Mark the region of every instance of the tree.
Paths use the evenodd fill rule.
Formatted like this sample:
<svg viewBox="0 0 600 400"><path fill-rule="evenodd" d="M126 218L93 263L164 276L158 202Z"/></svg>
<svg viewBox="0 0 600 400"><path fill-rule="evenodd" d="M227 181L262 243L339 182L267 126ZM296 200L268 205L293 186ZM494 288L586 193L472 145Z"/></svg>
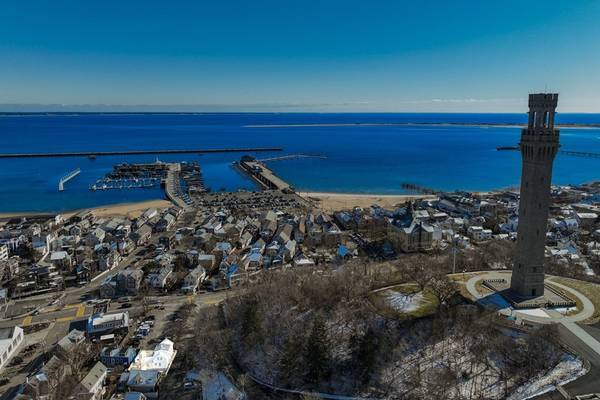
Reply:
<svg viewBox="0 0 600 400"><path fill-rule="evenodd" d="M375 369L379 345L375 330L371 326L361 335L355 335L351 340L351 345L353 348L353 359L358 367L359 378L364 385L370 380L371 376Z"/></svg>
<svg viewBox="0 0 600 400"><path fill-rule="evenodd" d="M329 340L324 319L321 315L317 315L313 322L311 333L308 339L305 350L305 355L307 364L308 378L312 383L318 383L327 378L330 373L330 365Z"/></svg>
<svg viewBox="0 0 600 400"><path fill-rule="evenodd" d="M451 280L443 273L438 273L431 280L429 284L431 290L438 300L440 307L457 292L457 287L456 283Z"/></svg>
<svg viewBox="0 0 600 400"><path fill-rule="evenodd" d="M286 382L288 382L302 373L304 362L302 357L303 349L305 345L303 336L292 333L285 343L279 363L279 378Z"/></svg>
<svg viewBox="0 0 600 400"><path fill-rule="evenodd" d="M241 332L243 338L247 345L255 345L262 335L262 323L258 301L255 299L250 299L245 306L242 321Z"/></svg>

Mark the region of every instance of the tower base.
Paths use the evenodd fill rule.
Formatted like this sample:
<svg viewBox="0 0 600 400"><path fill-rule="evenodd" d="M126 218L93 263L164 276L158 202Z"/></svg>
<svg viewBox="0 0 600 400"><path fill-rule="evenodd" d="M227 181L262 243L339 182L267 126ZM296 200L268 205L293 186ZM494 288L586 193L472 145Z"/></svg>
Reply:
<svg viewBox="0 0 600 400"><path fill-rule="evenodd" d="M545 308L574 307L577 303L567 293L547 283L544 283L544 294L540 296L530 297L521 296L510 288L510 283L504 279L493 279L489 280L483 280L483 286L499 294L510 303L513 308L518 309Z"/></svg>

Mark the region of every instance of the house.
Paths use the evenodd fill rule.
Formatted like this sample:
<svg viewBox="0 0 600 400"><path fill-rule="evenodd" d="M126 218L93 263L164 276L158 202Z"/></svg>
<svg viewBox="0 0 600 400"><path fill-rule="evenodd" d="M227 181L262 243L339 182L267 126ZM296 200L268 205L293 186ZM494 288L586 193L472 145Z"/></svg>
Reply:
<svg viewBox="0 0 600 400"><path fill-rule="evenodd" d="M194 269L188 273L188 275L184 279L182 286L182 292L187 293L195 294L200 284L206 277L206 272L204 268L199 266Z"/></svg>
<svg viewBox="0 0 600 400"><path fill-rule="evenodd" d="M479 242L481 241L490 240L492 237L492 231L489 229L484 229L483 227L479 226L470 226L467 231L467 232L472 239Z"/></svg>
<svg viewBox="0 0 600 400"><path fill-rule="evenodd" d="M137 352L135 348L130 347L125 350L118 348L112 348L104 347L100 353L100 361L108 367L123 366L128 367L132 363L136 356Z"/></svg>
<svg viewBox="0 0 600 400"><path fill-rule="evenodd" d="M115 249L111 247L107 246L103 246L97 249L98 259L98 267L100 271L110 270L117 267L122 259L121 254Z"/></svg>
<svg viewBox="0 0 600 400"><path fill-rule="evenodd" d="M170 266L164 266L160 269L159 273L149 275L148 281L152 287L162 289L166 287L174 269Z"/></svg>
<svg viewBox="0 0 600 400"><path fill-rule="evenodd" d="M6 328L0 328L0 371L9 363L12 357L18 353L23 342L24 338L24 334L23 329L17 326Z"/></svg>
<svg viewBox="0 0 600 400"><path fill-rule="evenodd" d="M88 400L101 400L104 394L104 384L107 374L107 367L101 362L97 362L90 371L75 388L72 393L75 399Z"/></svg>
<svg viewBox="0 0 600 400"><path fill-rule="evenodd" d="M106 236L106 232L101 228L99 227L90 232L86 237L86 243L89 247L93 247L103 242Z"/></svg>
<svg viewBox="0 0 600 400"><path fill-rule="evenodd" d="M138 246L144 245L145 244L150 240L152 233L152 227L147 224L145 224L140 227L133 233L130 236L131 240Z"/></svg>
<svg viewBox="0 0 600 400"><path fill-rule="evenodd" d="M129 326L129 314L126 310L125 312L121 312L109 314L97 314L93 315L88 318L87 326L87 330L88 334L94 334L107 333L110 331L126 328Z"/></svg>
<svg viewBox="0 0 600 400"><path fill-rule="evenodd" d="M55 235L48 234L46 235L32 236L32 247L34 251L40 255L45 255L49 252L50 248L50 243L55 239Z"/></svg>
<svg viewBox="0 0 600 400"><path fill-rule="evenodd" d="M399 226L393 223L391 224L388 230L388 237L393 247L407 253L423 251L428 251L432 249L434 229L431 225L413 219L409 226Z"/></svg>
<svg viewBox="0 0 600 400"><path fill-rule="evenodd" d="M151 219L154 218L158 215L158 210L155 208L151 208L147 210L140 216L140 220L147 221Z"/></svg>
<svg viewBox="0 0 600 400"><path fill-rule="evenodd" d="M215 266L216 260L214 255L212 254L199 254L198 257L198 265L203 267L206 270L212 270Z"/></svg>
<svg viewBox="0 0 600 400"><path fill-rule="evenodd" d="M71 355L81 346L85 343L85 333L76 329L73 329L58 342L56 348L56 355L63 360L67 361L71 359Z"/></svg>
<svg viewBox="0 0 600 400"><path fill-rule="evenodd" d="M164 232L170 230L176 222L176 217L169 213L167 213L156 223L155 228L156 232Z"/></svg>
<svg viewBox="0 0 600 400"><path fill-rule="evenodd" d="M577 212L576 214L575 212L575 217L578 222L579 226L583 229L587 229L588 230L592 228L598 219L598 214L591 212Z"/></svg>
<svg viewBox="0 0 600 400"><path fill-rule="evenodd" d="M1 245L0 246L0 261L8 261L9 257L8 245L3 244Z"/></svg>
<svg viewBox="0 0 600 400"><path fill-rule="evenodd" d="M296 241L294 240L290 240L286 242L284 246L282 246L278 254L278 257L282 259L283 262L288 262L293 259L294 256L296 251Z"/></svg>
<svg viewBox="0 0 600 400"><path fill-rule="evenodd" d="M263 258L261 254L256 252L252 252L247 255L246 262L246 269L260 269L263 263Z"/></svg>
<svg viewBox="0 0 600 400"><path fill-rule="evenodd" d="M116 283L117 295L122 296L137 296L143 277L143 270L137 269L128 268L121 271L116 275L115 279Z"/></svg>
<svg viewBox="0 0 600 400"><path fill-rule="evenodd" d="M127 385L131 390L146 393L156 392L159 383L162 377L167 376L177 352L174 348L173 342L168 339L165 339L155 346L154 350L143 350L139 351L136 357L129 367L129 373Z"/></svg>

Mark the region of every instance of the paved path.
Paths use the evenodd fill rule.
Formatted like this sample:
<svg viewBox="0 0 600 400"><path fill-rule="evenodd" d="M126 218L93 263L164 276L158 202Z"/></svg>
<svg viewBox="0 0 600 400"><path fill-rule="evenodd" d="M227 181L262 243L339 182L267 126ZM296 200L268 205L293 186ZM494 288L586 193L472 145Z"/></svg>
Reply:
<svg viewBox="0 0 600 400"><path fill-rule="evenodd" d="M547 318L516 311L509 309L501 310L504 315L516 315L521 319L537 323L545 324L552 323L558 323L563 321L570 322L578 322L583 321L593 316L595 308L592 302L584 295L580 292L572 288L554 281L554 276L548 276L546 281L575 297L579 299L583 307L577 314L567 316L551 309L540 308L549 316ZM476 287L477 283L484 279L501 279L510 280L510 271L491 271L484 274L477 275L469 279L466 283L466 288L474 299L479 300L491 295L493 293L480 293Z"/></svg>
<svg viewBox="0 0 600 400"><path fill-rule="evenodd" d="M599 342L582 328L578 325L575 322L564 321L560 323L572 333L576 336L587 346L593 351L600 357L600 342Z"/></svg>

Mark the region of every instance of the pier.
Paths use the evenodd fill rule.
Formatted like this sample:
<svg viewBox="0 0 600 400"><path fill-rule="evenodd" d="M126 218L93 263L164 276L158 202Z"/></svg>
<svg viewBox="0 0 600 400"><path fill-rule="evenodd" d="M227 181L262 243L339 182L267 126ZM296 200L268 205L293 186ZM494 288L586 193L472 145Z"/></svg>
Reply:
<svg viewBox="0 0 600 400"><path fill-rule="evenodd" d="M242 152L246 153L251 152L278 152L284 149L280 147L259 147L255 148L234 148L212 149L166 149L144 150L105 151L95 152L93 151L44 153L0 153L0 158L41 158L64 157L89 157L125 155L181 154L200 154L229 153Z"/></svg>
<svg viewBox="0 0 600 400"><path fill-rule="evenodd" d="M75 177L81 173L81 169L77 168L61 178L59 181L58 188L59 191L64 191L64 184Z"/></svg>
<svg viewBox="0 0 600 400"><path fill-rule="evenodd" d="M327 157L322 155L300 154L289 154L291 155L287 155L262 159L257 160L257 161L264 162L279 161L292 159L311 158L326 159Z"/></svg>
<svg viewBox="0 0 600 400"><path fill-rule="evenodd" d="M289 184L278 177L267 167L261 162L249 156L243 156L241 160L237 165L241 168L241 170L247 173L258 183L265 189L278 190L286 192L293 192L294 190Z"/></svg>
<svg viewBox="0 0 600 400"><path fill-rule="evenodd" d="M600 153L588 152L577 151L563 150L558 150L558 154L569 156L583 157L594 158L600 158ZM520 146L500 146L496 148L499 151L516 151L520 150Z"/></svg>

